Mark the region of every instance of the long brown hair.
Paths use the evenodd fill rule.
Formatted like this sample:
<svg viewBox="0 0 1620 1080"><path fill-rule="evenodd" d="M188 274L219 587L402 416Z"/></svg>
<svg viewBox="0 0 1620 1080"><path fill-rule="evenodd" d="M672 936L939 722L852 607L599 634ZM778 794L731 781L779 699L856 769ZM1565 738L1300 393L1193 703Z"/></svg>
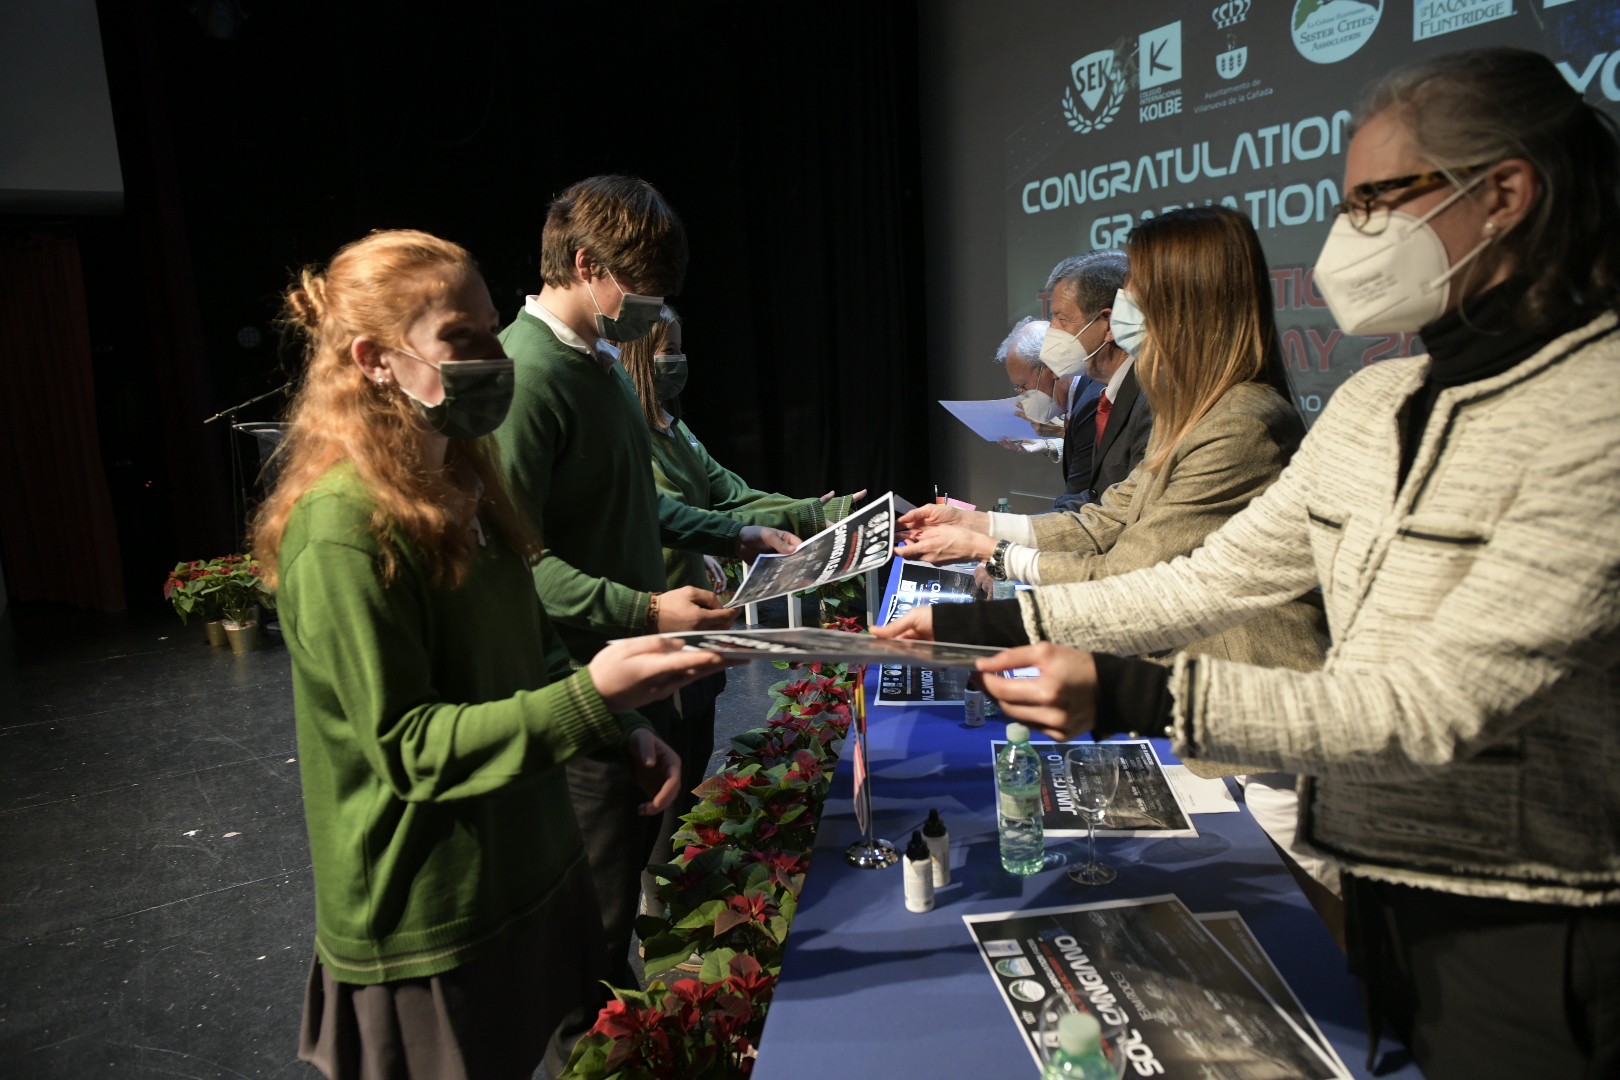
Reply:
<svg viewBox="0 0 1620 1080"><path fill-rule="evenodd" d="M1146 334L1135 368L1154 416L1147 463L1152 472L1160 468L1189 431L1231 387L1247 382L1264 382L1292 403L1276 327L1267 265L1258 237L1248 217L1224 206L1182 208L1143 221L1132 230L1127 246L1130 263L1130 290L1143 314Z"/></svg>
<svg viewBox="0 0 1620 1080"><path fill-rule="evenodd" d="M654 382L655 367L654 358L668 345L669 327L680 324L680 316L666 304L661 311L661 318L650 333L637 341L619 345L620 361L636 390L645 419L651 428L658 431L665 430L663 415L667 411L674 420L681 419L681 407L679 395L667 401L660 402Z"/></svg>
<svg viewBox="0 0 1620 1080"><path fill-rule="evenodd" d="M539 544L513 510L500 477L492 440L451 440L444 470L429 469L423 457L422 422L403 393L372 383L352 359L350 349L357 336L366 335L384 344L404 345L405 333L427 304L479 270L469 253L458 245L416 230L377 231L340 249L324 271L307 267L285 295L285 321L305 338L305 368L302 387L288 408L289 432L279 452L283 462L276 488L259 508L252 524L252 544L270 586L278 579L277 555L290 512L335 464L351 463L376 504L370 524L383 549L383 579L390 580L398 570L397 533L425 559L435 581L463 582L477 550L470 524L480 508L504 542L531 560L539 556Z"/></svg>

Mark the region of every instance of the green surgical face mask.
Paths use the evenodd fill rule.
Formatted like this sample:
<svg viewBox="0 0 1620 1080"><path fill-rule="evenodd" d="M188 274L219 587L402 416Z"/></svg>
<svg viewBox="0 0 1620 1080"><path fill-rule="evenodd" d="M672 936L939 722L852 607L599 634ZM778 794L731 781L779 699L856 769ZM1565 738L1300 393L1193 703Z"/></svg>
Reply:
<svg viewBox="0 0 1620 1080"><path fill-rule="evenodd" d="M417 412L431 430L453 439L476 439L492 433L505 418L512 402L514 390L513 360L507 359L447 361L435 365L405 350L395 349L401 354L437 370L444 392L443 401L433 405L426 404L401 386Z"/></svg>
<svg viewBox="0 0 1620 1080"><path fill-rule="evenodd" d="M609 271L608 276L614 287L619 289L622 298L618 317L609 318L603 314L592 287L587 283L593 303L598 308L593 318L599 337L621 344L637 341L651 333L660 320L663 307L663 297L626 293L618 284L615 277Z"/></svg>
<svg viewBox="0 0 1620 1080"><path fill-rule="evenodd" d="M661 354L654 357L653 385L660 401L667 401L679 395L686 385L688 374L687 358L685 354Z"/></svg>

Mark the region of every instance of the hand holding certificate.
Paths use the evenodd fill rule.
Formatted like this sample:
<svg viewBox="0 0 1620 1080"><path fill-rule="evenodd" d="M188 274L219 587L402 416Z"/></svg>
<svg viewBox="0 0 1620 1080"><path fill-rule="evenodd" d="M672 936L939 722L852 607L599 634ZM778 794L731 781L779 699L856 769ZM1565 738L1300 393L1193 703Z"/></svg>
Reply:
<svg viewBox="0 0 1620 1080"><path fill-rule="evenodd" d="M881 568L888 563L896 529L897 497L890 492L810 538L803 540L790 554L758 556L744 582L726 605L729 609L799 592Z"/></svg>

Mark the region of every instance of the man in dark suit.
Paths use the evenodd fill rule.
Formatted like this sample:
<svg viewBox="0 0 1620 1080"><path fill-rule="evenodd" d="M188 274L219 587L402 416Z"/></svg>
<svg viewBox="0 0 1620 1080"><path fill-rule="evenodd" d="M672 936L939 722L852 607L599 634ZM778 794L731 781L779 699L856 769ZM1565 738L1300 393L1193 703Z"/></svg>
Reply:
<svg viewBox="0 0 1620 1080"><path fill-rule="evenodd" d="M1075 509L1087 502L1096 501L1107 488L1124 479L1143 459L1151 432L1152 416L1132 369L1132 357L1114 342L1110 326L1113 299L1128 275L1128 260L1123 250L1101 250L1066 259L1054 269L1048 280L1052 328L1073 336L1086 357L1088 378L1106 386L1092 408L1070 410L1071 431L1066 431L1064 461L1068 488L1055 504L1057 509ZM1074 427L1077 421L1090 432Z"/></svg>
<svg viewBox="0 0 1620 1080"><path fill-rule="evenodd" d="M1096 424L1098 406L1104 391L1104 384L1087 375L1081 375L1072 380L1067 396L1069 407L1064 429L1060 462L1066 481L1065 491L1054 501L1054 510L1074 510L1088 500L1098 443Z"/></svg>

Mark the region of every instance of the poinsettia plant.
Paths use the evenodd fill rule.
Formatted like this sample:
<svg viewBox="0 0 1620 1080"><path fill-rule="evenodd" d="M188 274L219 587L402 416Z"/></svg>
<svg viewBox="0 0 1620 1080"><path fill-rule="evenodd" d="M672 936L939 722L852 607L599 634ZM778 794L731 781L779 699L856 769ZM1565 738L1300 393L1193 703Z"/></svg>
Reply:
<svg viewBox="0 0 1620 1080"><path fill-rule="evenodd" d="M777 980L751 956L721 947L706 955L699 977L679 980L669 986L655 979L646 991L614 990L615 1000L602 1010L595 1026L574 1048L564 1076L578 1080L719 1080L750 1075L764 1010Z"/></svg>
<svg viewBox="0 0 1620 1080"><path fill-rule="evenodd" d="M705 957L700 981L652 982L646 992L615 989L616 1001L604 1010L591 1034L577 1045L563 1080L636 1080L748 1076L806 873L815 831L852 716L856 672L842 664L779 665L790 676L770 689L772 703L766 725L732 738L725 768L695 789L701 800L674 836L685 848L672 863L652 867L664 916L643 915L636 921L648 976L658 976L698 953ZM862 633L857 619L838 619L828 626Z"/></svg>
<svg viewBox="0 0 1620 1080"><path fill-rule="evenodd" d="M163 590L164 597L171 604L185 625L192 614L198 614L208 621L214 621L222 616L214 593L218 584L208 561L197 560L177 563L164 583Z"/></svg>
<svg viewBox="0 0 1620 1080"><path fill-rule="evenodd" d="M209 621L224 618L240 623L249 621L254 607L274 607L273 597L263 583L260 563L250 555L232 554L209 560L177 563L164 584L164 595L185 623L191 614L199 614Z"/></svg>

